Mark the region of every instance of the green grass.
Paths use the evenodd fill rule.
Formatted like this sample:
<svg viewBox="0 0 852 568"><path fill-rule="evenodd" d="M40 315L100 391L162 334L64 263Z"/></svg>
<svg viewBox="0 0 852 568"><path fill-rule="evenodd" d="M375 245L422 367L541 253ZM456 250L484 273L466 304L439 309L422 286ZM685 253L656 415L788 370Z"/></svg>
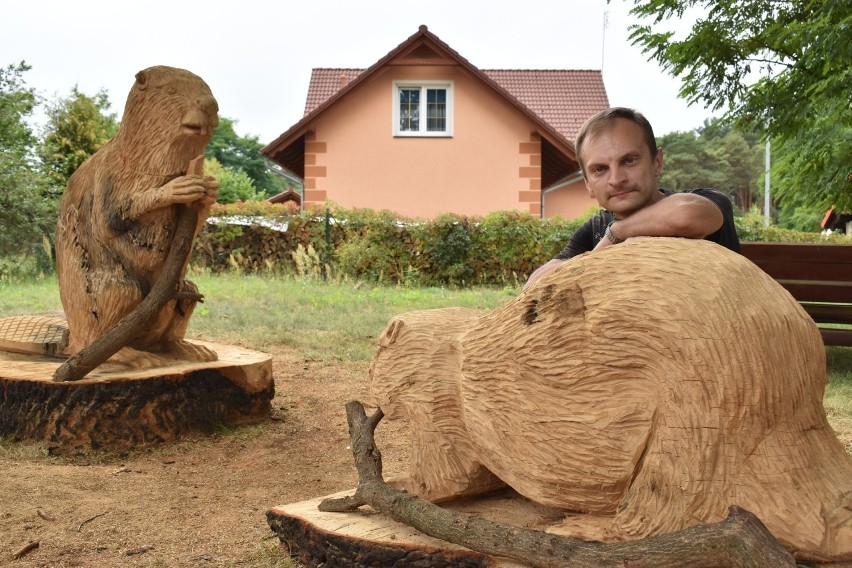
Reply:
<svg viewBox="0 0 852 568"><path fill-rule="evenodd" d="M229 275L195 275L191 277L205 296L205 302L197 307L188 332L188 336L238 344L261 350L277 345L292 347L310 360L371 360L375 353L375 340L393 316L406 311L454 306L490 309L508 301L518 293L515 289L498 290L494 289L452 290L437 288L417 288L383 287L296 279Z"/></svg>
<svg viewBox="0 0 852 568"><path fill-rule="evenodd" d="M823 402L828 418L848 452L852 454L852 347L827 347L828 380L825 391Z"/></svg>
<svg viewBox="0 0 852 568"><path fill-rule="evenodd" d="M375 352L375 340L393 316L406 311L453 306L490 309L508 301L517 294L518 289L492 289L452 290L440 288L415 288L387 287L284 277L277 278L232 274L195 274L190 277L198 286L205 299L195 310L187 335L191 337L241 345L262 351L276 345L295 348L308 360L371 360ZM62 310L55 278L27 283L0 283L0 317Z"/></svg>
<svg viewBox="0 0 852 568"><path fill-rule="evenodd" d="M519 289L463 289L386 287L285 277L278 278L232 274L196 274L191 277L205 296L205 303L197 305L187 336L264 350L279 346L293 348L305 359L331 361L370 361L374 356L376 339L392 316L406 311L444 307L465 307L491 309L514 298ZM844 443L852 450L852 348L828 347L826 351L829 375L824 401L827 413L835 427L843 430ZM56 279L52 278L23 283L0 282L0 317L61 310Z"/></svg>
<svg viewBox="0 0 852 568"><path fill-rule="evenodd" d="M59 299L58 286L55 275L48 278L23 282L10 282L0 281L0 318L12 315L61 311L62 307Z"/></svg>

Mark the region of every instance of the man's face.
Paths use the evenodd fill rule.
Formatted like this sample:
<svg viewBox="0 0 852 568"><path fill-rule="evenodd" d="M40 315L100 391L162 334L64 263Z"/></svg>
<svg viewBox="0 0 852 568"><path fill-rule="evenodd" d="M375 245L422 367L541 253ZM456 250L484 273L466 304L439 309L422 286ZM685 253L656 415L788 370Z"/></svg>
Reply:
<svg viewBox="0 0 852 568"><path fill-rule="evenodd" d="M641 127L628 119L616 119L612 125L587 137L582 147L582 157L585 173L585 183L590 195L604 208L613 212L617 218L624 218L662 198L662 194L658 190L657 180L662 168L662 150L658 149L657 154L653 157L645 141Z"/></svg>

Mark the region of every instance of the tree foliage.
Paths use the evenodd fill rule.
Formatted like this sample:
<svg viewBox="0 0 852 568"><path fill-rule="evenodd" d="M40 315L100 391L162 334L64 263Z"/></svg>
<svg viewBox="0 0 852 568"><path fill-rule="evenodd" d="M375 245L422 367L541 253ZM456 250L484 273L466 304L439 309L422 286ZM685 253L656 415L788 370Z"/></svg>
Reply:
<svg viewBox="0 0 852 568"><path fill-rule="evenodd" d="M762 144L758 143L756 136L725 125L721 120L705 121L704 126L694 131L669 133L658 138L658 145L664 149L664 165L660 183L662 187L677 190L698 187L710 187L718 189L729 195L737 208L743 212L748 211L758 195L762 194L760 179L763 172L762 157Z"/></svg>
<svg viewBox="0 0 852 568"><path fill-rule="evenodd" d="M277 177L270 174L267 169L266 163L260 151L263 146L255 135L244 137L236 134L234 127L236 121L225 117L220 117L219 123L207 148L205 154L207 158L214 158L225 168L232 170L241 170L252 180L255 188L262 197L275 195L283 190L282 182Z"/></svg>
<svg viewBox="0 0 852 568"><path fill-rule="evenodd" d="M682 82L679 95L691 102L726 111L726 118L739 124L743 130L755 129L770 137L779 158L776 162L780 176L773 176L773 191L789 204L807 203L823 206L834 204L843 209L852 209L852 118L849 95L852 90L852 3L845 0L633 0L632 14L650 22L631 26L631 40ZM663 29L663 22L670 20L677 22L693 8L703 12L685 38L679 38L674 31Z"/></svg>
<svg viewBox="0 0 852 568"><path fill-rule="evenodd" d="M249 201L263 199L256 190L253 180L242 170L223 166L214 158L206 158L204 166L204 173L216 178L219 184L219 195L217 201L218 203L227 204L234 203L238 201Z"/></svg>
<svg viewBox="0 0 852 568"><path fill-rule="evenodd" d="M81 164L105 144L117 131L118 126L115 115L107 112L110 107L108 95L102 90L92 97L80 92L75 85L68 98L58 98L46 105L47 122L44 128L43 140L38 150L45 172L51 183L62 191L71 175Z"/></svg>
<svg viewBox="0 0 852 568"><path fill-rule="evenodd" d="M52 234L56 218L56 203L47 196L47 185L38 170L34 152L36 138L27 122L38 102L34 90L26 86L22 75L31 68L24 61L0 69L0 256L4 256L42 251L43 237Z"/></svg>

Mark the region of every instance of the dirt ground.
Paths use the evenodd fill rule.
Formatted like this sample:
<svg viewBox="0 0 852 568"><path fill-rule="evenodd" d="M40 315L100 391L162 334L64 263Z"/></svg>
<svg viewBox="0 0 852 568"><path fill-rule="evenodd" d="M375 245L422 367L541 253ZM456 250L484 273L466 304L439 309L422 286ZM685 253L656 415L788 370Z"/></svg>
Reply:
<svg viewBox="0 0 852 568"><path fill-rule="evenodd" d="M0 444L0 566L25 567L224 567L283 568L300 566L288 562L266 520L265 512L275 506L323 496L355 487L357 479L349 446L344 406L351 399L368 402L368 363L307 361L291 350L272 351L276 393L269 419L261 424L122 454L94 453L53 456L43 444ZM402 424L383 421L376 431L377 442L383 453L386 478L402 475L409 456L408 434ZM14 555L35 541L39 546L15 560Z"/></svg>
<svg viewBox="0 0 852 568"><path fill-rule="evenodd" d="M278 542L267 524L265 512L275 506L325 495L354 487L357 479L349 446L344 405L352 398L368 402L368 363L306 361L290 351L272 352L276 394L272 402L273 414L263 424L119 455L104 452L52 457L43 445L5 443L0 450L0 566L30 567L223 566L277 567L287 565L278 551ZM389 476L401 473L408 454L400 424L381 423L376 434ZM16 560L13 556L33 541L39 546Z"/></svg>

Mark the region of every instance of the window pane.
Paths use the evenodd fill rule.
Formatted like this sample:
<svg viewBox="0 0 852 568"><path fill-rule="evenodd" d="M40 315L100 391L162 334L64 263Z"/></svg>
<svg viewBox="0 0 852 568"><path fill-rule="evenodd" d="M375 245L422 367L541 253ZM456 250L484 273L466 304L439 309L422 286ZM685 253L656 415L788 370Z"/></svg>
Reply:
<svg viewBox="0 0 852 568"><path fill-rule="evenodd" d="M442 132L446 131L446 89L427 89L427 131L434 132Z"/></svg>
<svg viewBox="0 0 852 568"><path fill-rule="evenodd" d="M419 113L420 93L420 89L399 88L400 111L399 116L400 118L399 131L419 131Z"/></svg>

